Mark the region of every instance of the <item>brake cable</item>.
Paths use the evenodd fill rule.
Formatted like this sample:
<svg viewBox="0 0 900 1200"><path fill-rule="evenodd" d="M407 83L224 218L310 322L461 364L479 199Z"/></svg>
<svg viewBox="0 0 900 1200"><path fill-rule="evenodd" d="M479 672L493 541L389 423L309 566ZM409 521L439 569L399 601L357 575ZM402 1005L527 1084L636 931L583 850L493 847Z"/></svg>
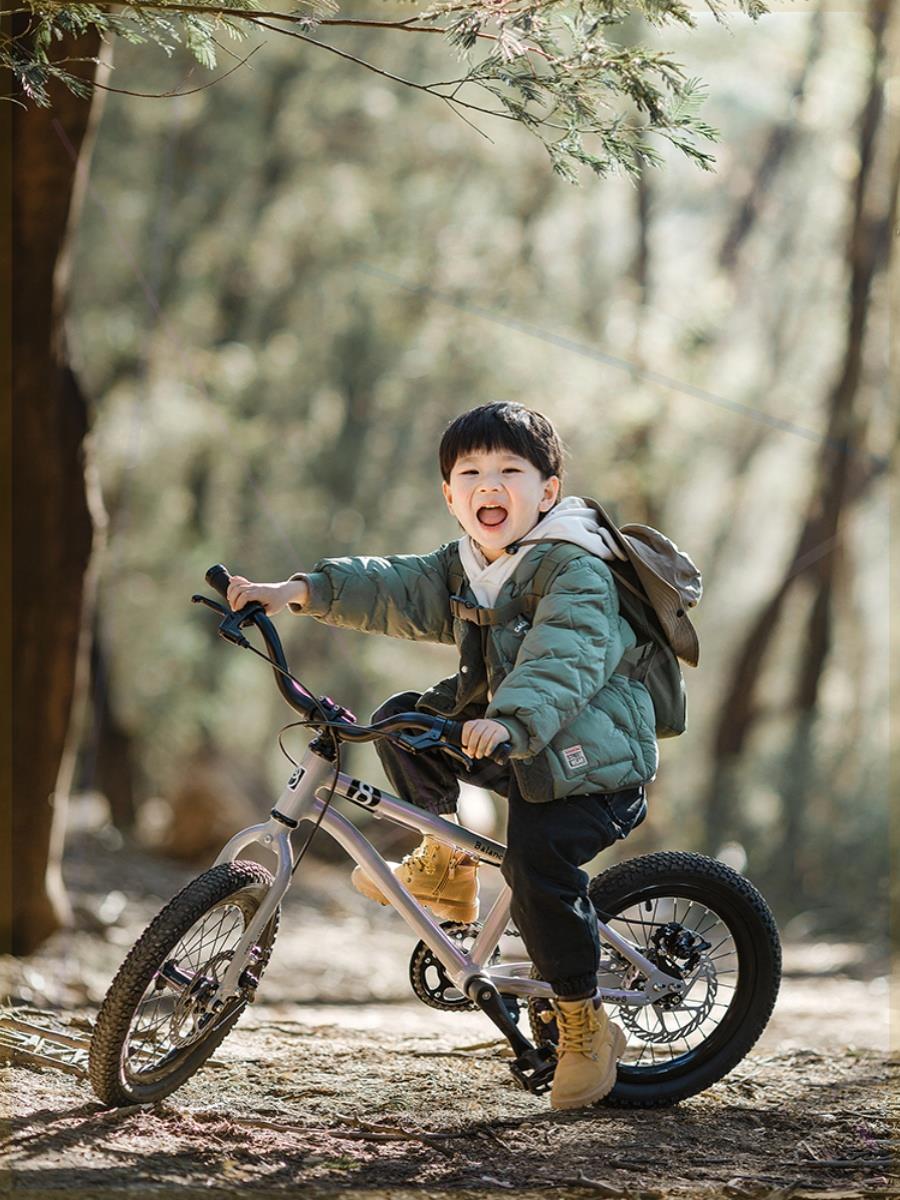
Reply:
<svg viewBox="0 0 900 1200"><path fill-rule="evenodd" d="M284 669L268 655L264 654L251 644L247 639L243 638L239 645L253 652L295 684L308 696L323 718L321 722L306 720L289 722L278 731L277 739L281 751L296 768L298 764L287 750L282 741L282 734L286 729L298 726L305 726L323 730L328 728L334 752L334 772L329 793L312 828L294 861L291 872L292 877L311 844L334 797L341 768L341 740L334 730L340 727L340 723L331 721L319 698L289 671ZM264 615L266 610L260 606Z"/></svg>

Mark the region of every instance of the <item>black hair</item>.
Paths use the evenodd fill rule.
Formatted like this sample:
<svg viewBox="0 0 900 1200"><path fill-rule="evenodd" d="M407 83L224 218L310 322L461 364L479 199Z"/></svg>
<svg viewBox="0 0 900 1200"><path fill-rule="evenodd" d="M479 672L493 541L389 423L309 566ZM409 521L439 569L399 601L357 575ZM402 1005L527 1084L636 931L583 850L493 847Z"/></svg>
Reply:
<svg viewBox="0 0 900 1200"><path fill-rule="evenodd" d="M550 420L542 414L515 402L494 402L471 409L454 419L444 431L439 448L439 463L443 480L448 483L453 467L459 458L474 451L507 451L527 460L538 469L545 480L554 475L562 479L564 451L559 435Z"/></svg>

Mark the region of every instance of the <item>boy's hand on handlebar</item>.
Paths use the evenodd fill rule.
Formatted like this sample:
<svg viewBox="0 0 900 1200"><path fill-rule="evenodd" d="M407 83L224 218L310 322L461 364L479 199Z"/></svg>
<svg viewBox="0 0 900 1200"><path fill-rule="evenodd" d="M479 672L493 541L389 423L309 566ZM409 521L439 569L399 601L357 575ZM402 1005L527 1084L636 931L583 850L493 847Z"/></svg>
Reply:
<svg viewBox="0 0 900 1200"><path fill-rule="evenodd" d="M500 744L509 740L510 734L508 729L501 723L487 718L466 721L463 726L461 742L464 750L471 758L479 758L489 756Z"/></svg>
<svg viewBox="0 0 900 1200"><path fill-rule="evenodd" d="M227 603L233 611L239 611L247 604L253 601L259 601L263 606L267 616L273 616L282 611L290 601L299 600L298 591L301 584L297 581L288 581L277 583L254 583L239 575L232 575L226 594Z"/></svg>

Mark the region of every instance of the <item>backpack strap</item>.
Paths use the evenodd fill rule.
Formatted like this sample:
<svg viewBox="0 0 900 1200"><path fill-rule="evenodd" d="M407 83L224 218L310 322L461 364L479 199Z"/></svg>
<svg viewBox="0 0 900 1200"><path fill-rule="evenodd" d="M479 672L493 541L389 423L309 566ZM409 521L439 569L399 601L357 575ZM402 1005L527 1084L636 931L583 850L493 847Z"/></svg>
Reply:
<svg viewBox="0 0 900 1200"><path fill-rule="evenodd" d="M635 595L646 607L654 608L645 593L631 583L621 574L611 566L609 560L602 560L619 583ZM573 549L579 550L577 546L562 539L534 539L526 540L516 543L516 547L526 545L539 544L543 541L550 541L573 546ZM550 577L542 581L542 586L538 586L535 590L541 595L545 594ZM543 567L550 555L546 555L534 577L537 581Z"/></svg>
<svg viewBox="0 0 900 1200"><path fill-rule="evenodd" d="M459 597L465 586L466 582L466 575L457 549L455 557L451 557L448 574L448 583L452 599L460 598Z"/></svg>
<svg viewBox="0 0 900 1200"><path fill-rule="evenodd" d="M450 606L453 616L482 627L504 624L527 609L525 603L530 597L525 596L514 599L498 607L490 608L480 605L476 601L467 600L460 595L450 595Z"/></svg>
<svg viewBox="0 0 900 1200"><path fill-rule="evenodd" d="M532 579L529 593L523 598L526 603L526 610L532 616L539 602L547 593L553 580L560 571L571 562L585 554L584 549L563 539L544 539L557 544L544 555ZM535 540L538 545L540 540Z"/></svg>

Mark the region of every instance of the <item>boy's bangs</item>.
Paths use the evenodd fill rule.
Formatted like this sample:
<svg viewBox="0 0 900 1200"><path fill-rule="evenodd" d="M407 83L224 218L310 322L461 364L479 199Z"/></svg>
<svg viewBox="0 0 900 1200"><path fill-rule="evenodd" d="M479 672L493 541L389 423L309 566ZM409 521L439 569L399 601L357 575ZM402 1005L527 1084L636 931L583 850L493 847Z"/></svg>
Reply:
<svg viewBox="0 0 900 1200"><path fill-rule="evenodd" d="M461 439L454 457L454 461L473 453L482 452L508 452L530 461L535 457L531 440L520 430L492 422L485 422L483 430L472 430L466 439Z"/></svg>
<svg viewBox="0 0 900 1200"><path fill-rule="evenodd" d="M461 458L476 451L491 452L505 451L525 459L537 468L544 478L562 474L562 448L557 434L550 421L541 414L514 403L494 403L476 408L455 419L446 430L441 441L439 455L441 472L444 480L448 481L454 465Z"/></svg>

